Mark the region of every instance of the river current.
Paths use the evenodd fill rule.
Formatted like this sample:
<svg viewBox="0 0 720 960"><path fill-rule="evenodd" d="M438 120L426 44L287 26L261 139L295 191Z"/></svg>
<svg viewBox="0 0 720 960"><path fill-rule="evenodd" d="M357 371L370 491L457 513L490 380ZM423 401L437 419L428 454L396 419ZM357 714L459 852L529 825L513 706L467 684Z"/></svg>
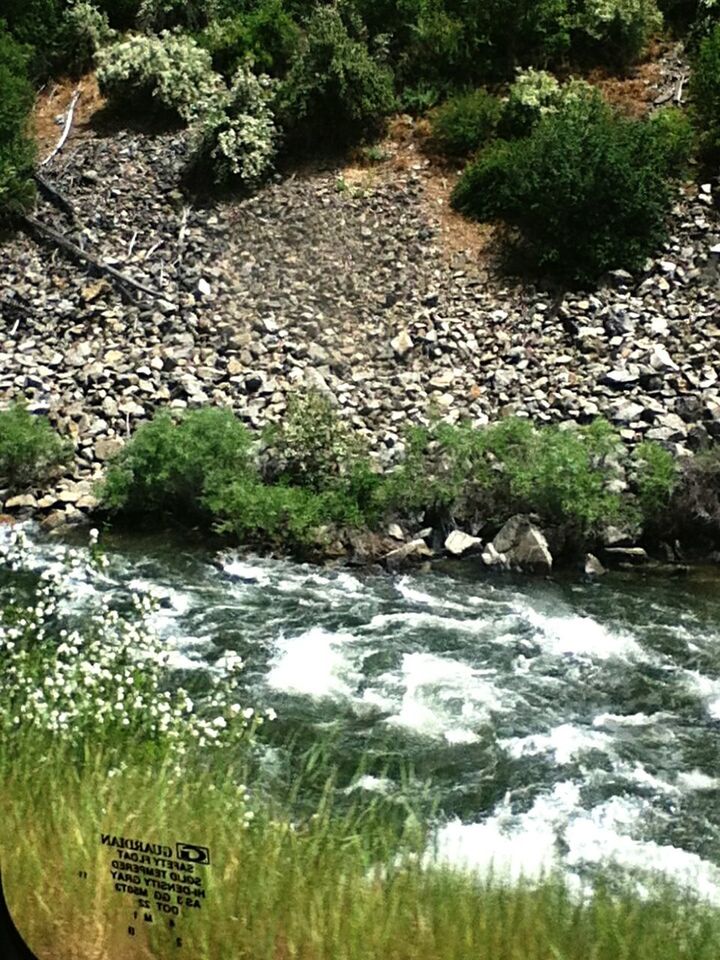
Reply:
<svg viewBox="0 0 720 960"><path fill-rule="evenodd" d="M710 571L698 571L684 580L613 574L595 583L572 580L517 580L485 574L472 563L451 565L427 574L332 570L287 561L223 555L155 539L109 537L105 542L109 562L103 575L74 573L78 610L92 601L119 602L131 592L152 592L162 600L153 620L171 652L171 666L186 686L220 670L238 653L244 660L248 700L277 710L281 730L300 732L308 740L334 732L339 764L352 771L363 756L372 760L348 789L389 792L399 790L395 773L402 765L418 783L431 783L439 799L434 856L465 869L532 876L559 866L572 880L609 865L678 881L720 904L720 580ZM67 547L31 532L33 568L58 563Z"/></svg>

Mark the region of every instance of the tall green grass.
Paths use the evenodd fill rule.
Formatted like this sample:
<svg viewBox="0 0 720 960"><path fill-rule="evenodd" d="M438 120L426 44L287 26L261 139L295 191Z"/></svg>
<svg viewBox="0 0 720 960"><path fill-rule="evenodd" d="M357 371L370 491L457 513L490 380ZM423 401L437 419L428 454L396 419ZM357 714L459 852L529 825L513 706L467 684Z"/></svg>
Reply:
<svg viewBox="0 0 720 960"><path fill-rule="evenodd" d="M262 801L252 822L244 820L235 782L191 763L179 778L169 765L133 766L108 778L112 755L90 749L81 768L49 741L40 750L28 740L28 748L0 765L0 844L11 906L21 930L42 960L158 960L178 956L173 937L181 930L184 956L197 960L277 960L291 957L312 960L676 960L716 960L720 953L720 914L671 891L662 889L646 899L598 888L592 898L580 903L558 878L509 885L496 878L478 879L428 862L417 854L423 831L396 831L376 804L337 810L326 791L314 814L291 825L284 802ZM101 831L169 844L181 840L210 846L213 864L206 869L208 897L200 912L189 909L174 932L156 922L131 940L126 933L133 898L113 892L107 869L108 852L98 844Z"/></svg>

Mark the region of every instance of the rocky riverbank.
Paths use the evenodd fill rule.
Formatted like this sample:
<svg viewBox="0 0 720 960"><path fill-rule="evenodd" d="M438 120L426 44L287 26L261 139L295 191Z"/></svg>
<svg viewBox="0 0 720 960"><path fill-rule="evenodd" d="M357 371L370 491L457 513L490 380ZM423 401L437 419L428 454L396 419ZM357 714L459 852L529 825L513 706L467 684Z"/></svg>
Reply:
<svg viewBox="0 0 720 960"><path fill-rule="evenodd" d="M23 507L74 514L94 507L93 483L136 426L162 407L180 409L211 403L229 406L255 428L282 418L289 395L308 386L329 392L381 461L392 462L401 452L404 426L424 420L432 407L452 423L466 417L480 424L515 412L541 422L588 421L602 414L619 427L627 444L658 439L679 456L690 456L720 435L720 222L717 183L690 186L679 195L666 248L635 278L618 270L595 293L568 293L508 285L486 259L479 261L445 249L427 160L419 153L399 164L389 143L385 160L356 177L339 167L297 173L278 179L253 197L205 207L190 205L180 186L186 147L184 134L99 133L89 128L45 168L46 176L74 205L77 226L43 200L37 215L97 258L111 264L159 295L130 302L109 279L99 279L33 237L19 233L0 249L0 404L24 397L32 411L45 413L76 445L76 459L55 490L6 501L5 510Z"/></svg>

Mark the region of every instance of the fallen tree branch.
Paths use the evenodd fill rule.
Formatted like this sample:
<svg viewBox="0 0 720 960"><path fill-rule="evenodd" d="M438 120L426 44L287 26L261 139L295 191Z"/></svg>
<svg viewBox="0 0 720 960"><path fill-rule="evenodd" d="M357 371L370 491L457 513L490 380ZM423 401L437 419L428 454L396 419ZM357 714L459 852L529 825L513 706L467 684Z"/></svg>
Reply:
<svg viewBox="0 0 720 960"><path fill-rule="evenodd" d="M76 105L80 97L80 90L76 89L72 97L69 105L63 130L59 141L51 152L41 163L41 167L46 165L60 152L68 138L72 125Z"/></svg>
<svg viewBox="0 0 720 960"><path fill-rule="evenodd" d="M99 273L110 277L123 287L129 287L154 298L161 298L163 294L127 276L117 269L87 253L74 243L58 232L30 215L23 215L22 220L30 229L44 238L50 240L68 254L78 260L91 266Z"/></svg>
<svg viewBox="0 0 720 960"><path fill-rule="evenodd" d="M80 226L80 220L72 204L56 187L51 184L39 173L35 171L34 178L42 195L69 218L73 225Z"/></svg>

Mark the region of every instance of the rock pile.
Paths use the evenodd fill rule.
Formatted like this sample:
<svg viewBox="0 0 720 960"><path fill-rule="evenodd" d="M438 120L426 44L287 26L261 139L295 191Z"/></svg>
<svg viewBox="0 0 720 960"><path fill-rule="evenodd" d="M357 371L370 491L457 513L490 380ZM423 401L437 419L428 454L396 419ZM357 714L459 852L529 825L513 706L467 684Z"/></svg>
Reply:
<svg viewBox="0 0 720 960"><path fill-rule="evenodd" d="M656 439L685 456L720 436L720 227L716 186L708 182L679 194L667 245L637 278L617 270L595 293L554 296L532 287L516 288L490 278L473 263L457 269L446 263L424 201L422 178L412 169L383 176L363 191L352 189L332 169L278 179L253 197L209 207L190 207L179 186L186 148L182 134L146 135L124 133L73 141L48 169L47 176L73 203L82 226L76 230L44 201L38 215L88 251L157 291L160 296L127 303L109 280L95 278L57 252L22 234L0 247L0 404L21 397L75 440L77 456L70 476L42 502L82 509L92 502L91 481L137 425L162 407L180 409L209 403L229 405L252 427L280 419L292 392L311 386L326 391L384 461L399 455L405 425L423 420L432 406L451 422L467 417L478 423L517 412L541 422L586 421L603 414L618 426L627 443Z"/></svg>

